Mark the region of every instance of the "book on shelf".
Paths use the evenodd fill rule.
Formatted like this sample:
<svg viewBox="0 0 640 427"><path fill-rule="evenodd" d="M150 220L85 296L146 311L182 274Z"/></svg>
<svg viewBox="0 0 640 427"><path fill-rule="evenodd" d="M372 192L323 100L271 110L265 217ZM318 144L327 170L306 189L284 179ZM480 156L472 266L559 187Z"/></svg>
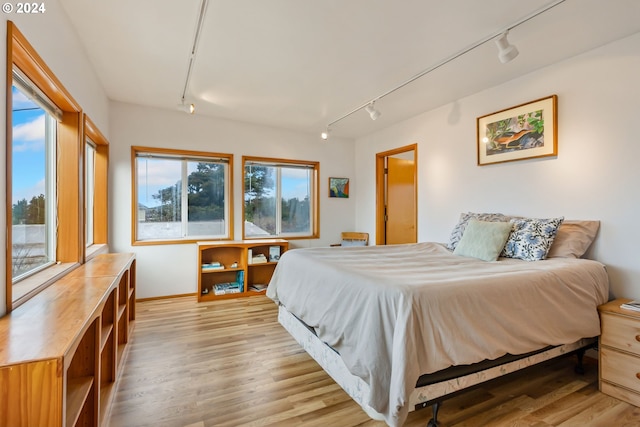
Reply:
<svg viewBox="0 0 640 427"><path fill-rule="evenodd" d="M236 282L239 286L241 290L241 292L244 288L244 270L238 270L236 274Z"/></svg>
<svg viewBox="0 0 640 427"><path fill-rule="evenodd" d="M239 293L243 292L243 285L239 283L235 282L230 282L228 283L222 283L214 284L213 289L215 295L221 295Z"/></svg>
<svg viewBox="0 0 640 427"><path fill-rule="evenodd" d="M263 292L267 290L268 285L264 284L253 284L249 286L249 290L256 292Z"/></svg>
<svg viewBox="0 0 640 427"><path fill-rule="evenodd" d="M225 268L220 262L213 262L211 263L203 263L201 266L202 271L221 270Z"/></svg>
<svg viewBox="0 0 640 427"><path fill-rule="evenodd" d="M252 264L257 264L266 263L268 262L267 258L264 254L260 253L252 257Z"/></svg>
<svg viewBox="0 0 640 427"><path fill-rule="evenodd" d="M626 303L621 304L620 306L621 308L640 312L640 301L638 300L633 300Z"/></svg>

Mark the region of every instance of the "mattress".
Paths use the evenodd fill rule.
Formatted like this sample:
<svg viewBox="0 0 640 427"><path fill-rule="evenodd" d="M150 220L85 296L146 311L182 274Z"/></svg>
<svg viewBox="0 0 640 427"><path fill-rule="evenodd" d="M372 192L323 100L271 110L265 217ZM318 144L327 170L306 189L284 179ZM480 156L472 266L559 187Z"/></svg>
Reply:
<svg viewBox="0 0 640 427"><path fill-rule="evenodd" d="M555 259L533 262L502 258L495 262L486 262L454 255L443 245L436 243L344 248L315 248L291 250L282 255L266 294L316 331L318 338L337 351L350 374L361 379L368 387L365 405L383 416L388 425L402 425L409 409L409 400L420 375L440 371L451 366L466 365L497 358L507 354L522 354L546 347L572 343L584 338L598 336L600 332L597 306L607 301L608 279L604 266L596 261L575 259Z"/></svg>

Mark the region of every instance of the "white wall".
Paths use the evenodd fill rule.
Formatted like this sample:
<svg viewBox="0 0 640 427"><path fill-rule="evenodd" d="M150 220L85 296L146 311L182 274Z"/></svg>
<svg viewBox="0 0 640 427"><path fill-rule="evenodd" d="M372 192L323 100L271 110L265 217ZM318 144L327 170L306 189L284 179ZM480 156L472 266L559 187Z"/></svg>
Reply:
<svg viewBox="0 0 640 427"><path fill-rule="evenodd" d="M639 226L640 200L637 184L640 180L640 148L637 126L640 115L640 32L629 37L426 113L356 141L356 177L360 185L356 197L356 227L369 232L375 242L375 153L412 143L418 143L418 193L418 240L446 242L462 211L497 212L538 217L563 216L568 219L596 219L601 221L600 232L589 255L607 265L614 296L640 298ZM558 157L481 166L476 166L476 118L509 107L551 95L558 94Z"/></svg>
<svg viewBox="0 0 640 427"><path fill-rule="evenodd" d="M108 124L109 102L102 86L84 48L58 0L46 0L46 12L42 14L2 14L3 20L3 34L6 34L6 22L7 18L14 23L77 102L81 105L83 112L90 116L93 121L103 134L108 138Z"/></svg>
<svg viewBox="0 0 640 427"><path fill-rule="evenodd" d="M353 198L345 199L328 198L328 178L332 176L351 178L350 190L353 195L358 192L359 183L354 178L354 156L353 141L334 138L324 142L318 136L225 120L192 115L177 111L171 111L113 102L110 111L110 239L112 252L135 252L137 256L137 298L144 298L195 293L197 286L197 256L195 244L131 246L131 146L145 146L157 148L172 148L233 154L234 210L234 236L237 240L242 238L242 155L320 161L320 238L311 240L290 240L290 247L329 245L339 241L341 231L353 230L355 222L355 202Z"/></svg>
<svg viewBox="0 0 640 427"><path fill-rule="evenodd" d="M46 13L37 15L25 14L2 14L0 18L0 30L6 40L7 20L11 20L44 60L56 76L106 136L108 136L108 100L100 83L74 30L57 0L46 0ZM6 305L5 284L5 263L0 261L0 277L2 277L2 285L0 289L0 316L4 314ZM6 200L6 174L4 170L0 175L0 192L3 205L11 202ZM0 105L0 126L3 130L6 126L6 106L3 101ZM6 41L0 45L0 58L6 58ZM5 149L0 151L0 164L6 165ZM0 99L5 99L6 95L5 84L0 86ZM0 78L3 83L6 79L6 70L3 66L0 72ZM3 208L0 212L0 223L6 223L5 211ZM6 255L6 244L0 249L3 260ZM3 131L1 137L6 147L6 136Z"/></svg>
<svg viewBox="0 0 640 427"><path fill-rule="evenodd" d="M110 237L113 251L136 251L139 261L139 298L196 292L195 245L131 246L131 193L130 146L177 147L195 150L228 152L235 154L235 235L240 238L241 162L242 154L321 161L321 239L310 241L293 241L293 246L324 245L337 241L340 231L352 229L371 232L371 240L375 242L375 153L412 143L418 143L419 165L419 240L446 241L461 211L496 211L542 217L560 215L573 219L601 219L601 231L590 255L608 265L614 295L640 298L640 270L635 242L639 240L640 228L635 225L640 206L634 186L640 181L639 152L635 128L640 105L640 34L633 36L458 101L356 141L354 149L351 141L333 138L322 144L317 136L228 121L109 102L78 39L57 0L47 0L47 13L36 15L3 14L0 29L6 35L6 19L12 19L58 77L110 141ZM481 167L476 166L475 127L476 117L555 93L559 98L559 154L557 158L515 162ZM326 198L328 176L351 177L351 199L343 200ZM4 283L0 290L0 315L5 307ZM1 104L0 127L5 125L5 104ZM0 43L0 56L6 57L6 43ZM5 189L5 173L0 174L0 188ZM0 164L5 164L5 151L0 149ZM0 277L5 277L4 263L0 263ZM0 221L6 221L4 210L0 210ZM0 84L0 96L6 96L4 86ZM0 196L7 203L4 190Z"/></svg>

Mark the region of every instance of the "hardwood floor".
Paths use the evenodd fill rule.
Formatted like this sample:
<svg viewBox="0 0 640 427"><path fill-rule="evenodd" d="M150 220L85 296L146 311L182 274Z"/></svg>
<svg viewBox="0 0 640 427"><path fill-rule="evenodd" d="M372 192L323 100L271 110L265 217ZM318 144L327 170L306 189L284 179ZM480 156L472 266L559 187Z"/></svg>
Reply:
<svg viewBox="0 0 640 427"><path fill-rule="evenodd" d="M137 303L137 318L133 337L113 401L108 425L117 427L152 426L200 427L217 426L385 426L380 422L371 420L360 408L301 348L277 322L277 308L271 300L262 296L201 303L197 303L195 296ZM558 359L524 372L519 372L484 387L470 391L444 402L439 413L440 427L483 426L640 426L640 409L599 393L597 386L597 361L587 358L587 373L583 376L574 374L575 357ZM405 426L425 426L431 416L431 408L410 413Z"/></svg>

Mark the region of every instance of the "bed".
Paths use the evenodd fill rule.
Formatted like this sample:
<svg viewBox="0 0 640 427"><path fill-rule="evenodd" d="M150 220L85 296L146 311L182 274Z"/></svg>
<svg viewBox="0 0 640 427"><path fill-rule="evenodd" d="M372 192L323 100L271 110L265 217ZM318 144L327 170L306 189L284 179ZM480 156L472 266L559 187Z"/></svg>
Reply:
<svg viewBox="0 0 640 427"><path fill-rule="evenodd" d="M331 248L306 248L287 251L280 260L266 293L279 305L279 322L372 418L383 419L390 426L402 425L409 411L439 402L440 398L487 380L590 345L600 333L597 306L608 300L608 278L604 266L596 261L573 258L553 258L538 262L502 257L490 262L457 254L443 243L420 243L407 245ZM472 366L470 370L453 377L447 374L451 369Z"/></svg>

